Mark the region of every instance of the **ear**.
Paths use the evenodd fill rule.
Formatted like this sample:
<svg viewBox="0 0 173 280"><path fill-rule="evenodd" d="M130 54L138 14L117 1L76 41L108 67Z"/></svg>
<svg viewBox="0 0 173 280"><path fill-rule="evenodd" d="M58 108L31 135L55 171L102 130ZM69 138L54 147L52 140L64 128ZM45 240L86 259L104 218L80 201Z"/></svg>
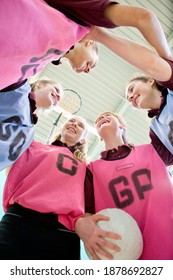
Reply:
<svg viewBox="0 0 173 280"><path fill-rule="evenodd" d="M86 40L86 45L85 43L86 47L88 47L94 45L95 41L91 40Z"/></svg>
<svg viewBox="0 0 173 280"><path fill-rule="evenodd" d="M149 82L152 87L155 83L155 82L154 78L150 78L149 81Z"/></svg>

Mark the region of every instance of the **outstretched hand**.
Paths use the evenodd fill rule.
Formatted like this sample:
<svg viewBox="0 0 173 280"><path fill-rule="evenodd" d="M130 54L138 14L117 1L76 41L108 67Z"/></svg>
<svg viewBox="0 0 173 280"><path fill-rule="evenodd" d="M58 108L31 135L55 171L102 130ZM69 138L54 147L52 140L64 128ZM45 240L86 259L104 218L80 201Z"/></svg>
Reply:
<svg viewBox="0 0 173 280"><path fill-rule="evenodd" d="M120 247L118 245L114 244L110 241L109 241L104 238L109 238L117 240L121 240L121 236L119 234L107 231L101 229L96 225L98 221L102 220L107 221L109 220L109 217L103 215L97 214L93 214L95 215L87 215L77 220L75 226L75 230L84 243L85 247L92 259L96 260L100 259L97 254L98 253L102 255L107 259L113 259L113 256L102 247L119 252L120 251Z"/></svg>

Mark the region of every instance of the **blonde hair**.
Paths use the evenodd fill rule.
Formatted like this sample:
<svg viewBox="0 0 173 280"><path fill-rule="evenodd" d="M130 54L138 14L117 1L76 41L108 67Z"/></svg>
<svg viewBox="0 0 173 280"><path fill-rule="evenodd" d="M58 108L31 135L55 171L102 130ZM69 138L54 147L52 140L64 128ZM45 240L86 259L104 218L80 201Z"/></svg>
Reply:
<svg viewBox="0 0 173 280"><path fill-rule="evenodd" d="M32 91L36 90L41 87L44 87L48 85L53 85L58 84L58 86L59 86L61 91L63 91L63 89L61 85L62 84L59 84L59 83L55 81L50 79L51 80L47 79L42 79L40 80L35 81L37 82L30 83L31 89Z"/></svg>
<svg viewBox="0 0 173 280"><path fill-rule="evenodd" d="M79 142L74 145L74 150L73 154L76 159L82 162L86 162L87 160L87 143L85 142L82 144ZM54 141L51 142L53 142L57 140L61 140L61 134L59 131L59 133L55 135Z"/></svg>
<svg viewBox="0 0 173 280"><path fill-rule="evenodd" d="M92 46L93 51L97 54L98 57L99 55L99 51L97 43L96 44L95 40Z"/></svg>
<svg viewBox="0 0 173 280"><path fill-rule="evenodd" d="M87 160L87 153L88 149L86 140L85 139L84 143L79 143L81 142L76 143L73 147L74 147L74 151L73 154L76 159L82 162L86 162ZM61 141L61 134L61 130L56 134L55 134L51 142L52 143L57 140ZM84 138L86 138L88 131L87 127L86 129L85 127Z"/></svg>

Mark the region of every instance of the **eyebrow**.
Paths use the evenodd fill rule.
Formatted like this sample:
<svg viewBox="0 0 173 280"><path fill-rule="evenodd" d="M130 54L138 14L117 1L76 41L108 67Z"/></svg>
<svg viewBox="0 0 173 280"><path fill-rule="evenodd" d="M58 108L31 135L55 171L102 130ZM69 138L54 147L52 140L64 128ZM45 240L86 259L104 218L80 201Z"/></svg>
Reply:
<svg viewBox="0 0 173 280"><path fill-rule="evenodd" d="M59 88L59 87L54 86L55 89L58 94L61 92Z"/></svg>

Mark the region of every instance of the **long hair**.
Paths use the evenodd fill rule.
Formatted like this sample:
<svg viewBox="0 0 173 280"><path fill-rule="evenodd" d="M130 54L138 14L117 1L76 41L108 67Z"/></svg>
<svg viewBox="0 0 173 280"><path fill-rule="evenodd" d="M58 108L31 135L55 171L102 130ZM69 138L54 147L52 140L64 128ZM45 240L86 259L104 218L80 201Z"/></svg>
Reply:
<svg viewBox="0 0 173 280"><path fill-rule="evenodd" d="M79 142L74 145L73 148L74 149L73 154L75 158L82 162L86 162L87 160L87 154L88 148L86 139L88 132L88 131L87 124L84 132L84 137L85 141L82 143ZM61 141L61 128L60 131L54 135L52 140L51 143L57 140Z"/></svg>
<svg viewBox="0 0 173 280"><path fill-rule="evenodd" d="M43 79L39 80L35 81L37 82L30 83L31 89L32 91L36 90L41 87L44 87L48 85L53 85L58 84L59 87L62 92L63 90L63 89L60 83L57 82L53 80L49 79Z"/></svg>
<svg viewBox="0 0 173 280"><path fill-rule="evenodd" d="M77 143L73 146L74 149L73 154L76 159L82 162L86 162L87 160L87 144L86 142L82 144L79 142ZM52 142L56 141L57 140L61 141L61 134L59 131L54 137L54 138Z"/></svg>

